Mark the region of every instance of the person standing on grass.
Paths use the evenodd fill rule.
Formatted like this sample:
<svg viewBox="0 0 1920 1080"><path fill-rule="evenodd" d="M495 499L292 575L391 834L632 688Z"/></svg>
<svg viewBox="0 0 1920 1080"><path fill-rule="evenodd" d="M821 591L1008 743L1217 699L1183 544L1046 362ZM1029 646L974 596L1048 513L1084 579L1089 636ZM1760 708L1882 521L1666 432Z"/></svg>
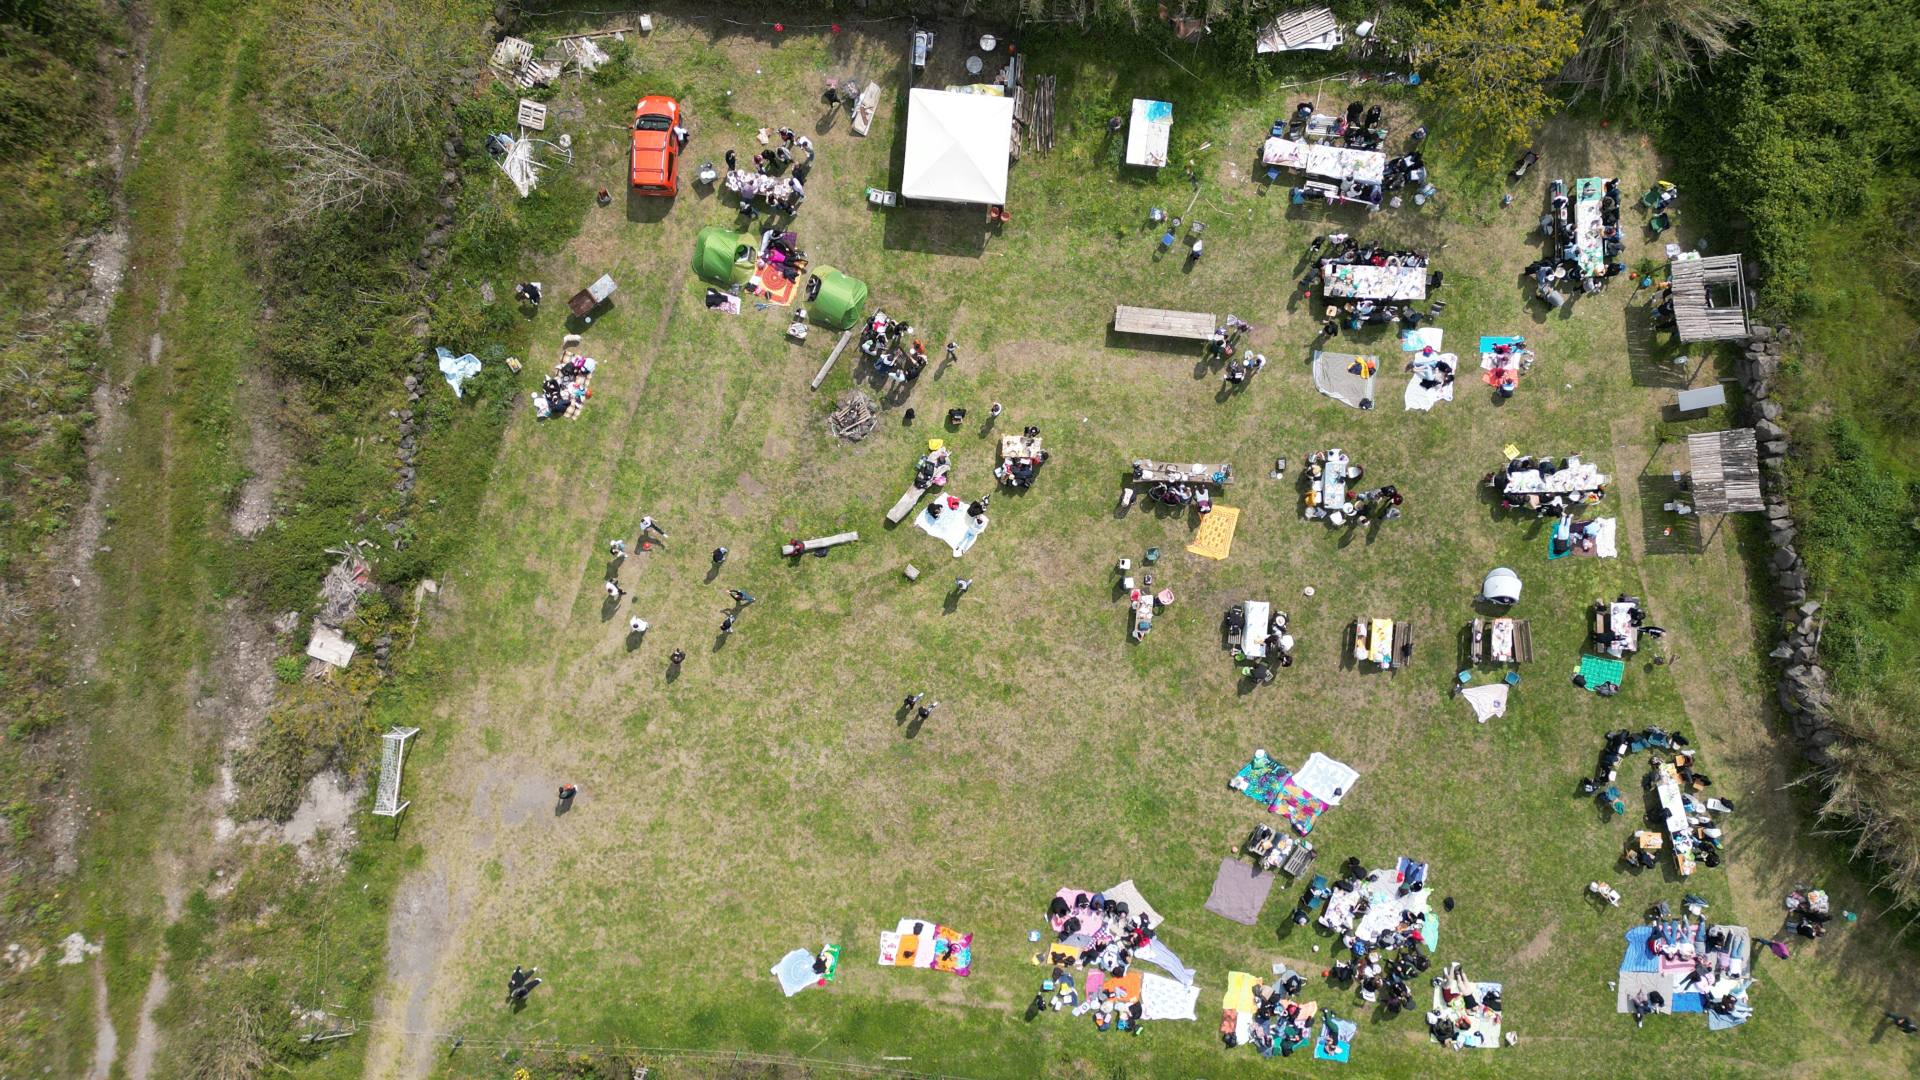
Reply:
<svg viewBox="0 0 1920 1080"><path fill-rule="evenodd" d="M916 713L917 717L920 721L924 721L928 719L934 710L938 708L940 704L937 700L933 702L919 706Z"/></svg>
<svg viewBox="0 0 1920 1080"><path fill-rule="evenodd" d="M945 362L950 363L957 363L957 342L953 340L949 340L945 346Z"/></svg>
<svg viewBox="0 0 1920 1080"><path fill-rule="evenodd" d="M1894 1014L1890 1011L1886 1011L1885 1015L1888 1021L1897 1029L1909 1035L1920 1033L1920 1025L1908 1016Z"/></svg>
<svg viewBox="0 0 1920 1080"><path fill-rule="evenodd" d="M737 171L737 155L735 149L729 148L724 155L724 161L729 172Z"/></svg>
<svg viewBox="0 0 1920 1080"><path fill-rule="evenodd" d="M627 555L625 544L623 539L616 538L609 542L609 554L616 562L623 560Z"/></svg>
<svg viewBox="0 0 1920 1080"><path fill-rule="evenodd" d="M804 151L806 155L805 163L810 164L815 156L815 150L813 142L809 137L802 135L793 140L793 145L796 149Z"/></svg>
<svg viewBox="0 0 1920 1080"><path fill-rule="evenodd" d="M654 518L649 515L643 515L640 522L640 533L643 537L650 531L663 539L667 538L667 534L658 526Z"/></svg>
<svg viewBox="0 0 1920 1080"><path fill-rule="evenodd" d="M732 634L736 620L736 613L732 610L723 611L723 620L720 629L721 634Z"/></svg>
<svg viewBox="0 0 1920 1080"><path fill-rule="evenodd" d="M509 996L509 1001L513 1003L524 1003L532 991L544 982L539 977L532 977L515 990Z"/></svg>
<svg viewBox="0 0 1920 1080"><path fill-rule="evenodd" d="M963 594L971 588L973 582L971 578L962 577L956 579L955 585L955 589L957 593Z"/></svg>
<svg viewBox="0 0 1920 1080"><path fill-rule="evenodd" d="M615 579L609 578L605 583L605 589L608 598L616 602L625 594L625 590L619 585Z"/></svg>
<svg viewBox="0 0 1920 1080"><path fill-rule="evenodd" d="M572 801L576 796L578 792L577 786L571 783L567 783L560 786L558 790L558 799L564 804L570 805Z"/></svg>
<svg viewBox="0 0 1920 1080"><path fill-rule="evenodd" d="M681 666L687 655L684 649L680 648L675 648L670 655L670 666L677 668Z"/></svg>
<svg viewBox="0 0 1920 1080"><path fill-rule="evenodd" d="M728 594L735 602L738 607L743 608L757 602L757 598L750 594L738 589L729 589Z"/></svg>
<svg viewBox="0 0 1920 1080"><path fill-rule="evenodd" d="M925 696L925 692L914 692L906 695L903 701L902 709L913 709Z"/></svg>
<svg viewBox="0 0 1920 1080"><path fill-rule="evenodd" d="M649 630L649 622L636 615L630 619L630 633L637 635L643 635Z"/></svg>
<svg viewBox="0 0 1920 1080"><path fill-rule="evenodd" d="M517 964L509 978L508 993L508 1000L511 1001L514 994L537 972L537 968L531 974Z"/></svg>
<svg viewBox="0 0 1920 1080"><path fill-rule="evenodd" d="M725 546L715 547L711 555L711 562L713 567L717 569L724 563L729 553L728 549Z"/></svg>

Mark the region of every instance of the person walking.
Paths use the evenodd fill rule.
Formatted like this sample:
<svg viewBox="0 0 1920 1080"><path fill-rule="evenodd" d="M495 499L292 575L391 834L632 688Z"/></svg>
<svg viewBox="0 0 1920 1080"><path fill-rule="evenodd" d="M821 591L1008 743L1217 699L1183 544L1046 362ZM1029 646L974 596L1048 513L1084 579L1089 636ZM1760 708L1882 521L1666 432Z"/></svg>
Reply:
<svg viewBox="0 0 1920 1080"><path fill-rule="evenodd" d="M644 635L648 630L650 625L646 620L636 615L630 619L630 633L634 635Z"/></svg>
<svg viewBox="0 0 1920 1080"><path fill-rule="evenodd" d="M509 1003L520 1004L525 1002L532 991L544 982L537 976L529 979L509 994Z"/></svg>
<svg viewBox="0 0 1920 1080"><path fill-rule="evenodd" d="M949 340L945 346L945 360L948 364L957 362L957 341Z"/></svg>
<svg viewBox="0 0 1920 1080"><path fill-rule="evenodd" d="M720 629L721 634L732 634L736 620L736 613L732 610L723 611L723 620Z"/></svg>
<svg viewBox="0 0 1920 1080"><path fill-rule="evenodd" d="M626 547L623 539L616 538L609 542L609 555L617 562L623 560L627 556Z"/></svg>
<svg viewBox="0 0 1920 1080"><path fill-rule="evenodd" d="M917 717L920 721L924 721L929 718L933 711L938 708L940 704L937 700L933 702L919 706L916 712Z"/></svg>
<svg viewBox="0 0 1920 1080"><path fill-rule="evenodd" d="M1910 1017L1896 1014L1886 1010L1885 1015L1888 1021L1897 1029L1909 1035L1920 1033L1920 1026Z"/></svg>
<svg viewBox="0 0 1920 1080"><path fill-rule="evenodd" d="M640 521L640 533L643 538L649 531L663 539L667 538L667 534L658 526L656 520L649 515L643 515Z"/></svg>
<svg viewBox="0 0 1920 1080"><path fill-rule="evenodd" d="M571 783L561 784L558 790L558 798L562 804L570 805L572 801L576 796L578 792L577 786Z"/></svg>
<svg viewBox="0 0 1920 1080"><path fill-rule="evenodd" d="M996 401L990 404L989 415L989 419L996 419L1003 413L1003 405Z"/></svg>
<svg viewBox="0 0 1920 1080"><path fill-rule="evenodd" d="M971 578L962 577L956 579L955 586L956 592L963 594L970 589L973 583Z"/></svg>
<svg viewBox="0 0 1920 1080"><path fill-rule="evenodd" d="M735 602L738 607L743 608L757 602L757 598L750 594L738 589L729 589L728 594Z"/></svg>
<svg viewBox="0 0 1920 1080"><path fill-rule="evenodd" d="M524 970L520 965L516 965L509 979L507 1001L511 1001L514 995L534 974ZM537 968L533 971L537 973Z"/></svg>
<svg viewBox="0 0 1920 1080"><path fill-rule="evenodd" d="M903 701L902 709L913 709L925 696L924 692L916 692L907 694Z"/></svg>
<svg viewBox="0 0 1920 1080"><path fill-rule="evenodd" d="M806 163L810 164L815 156L815 150L813 142L809 137L802 135L793 140L793 147L806 153Z"/></svg>
<svg viewBox="0 0 1920 1080"><path fill-rule="evenodd" d="M713 548L713 566L717 571L720 567L720 564L727 561L727 549L722 547Z"/></svg>
<svg viewBox="0 0 1920 1080"><path fill-rule="evenodd" d="M724 159L728 172L737 171L737 155L735 149L729 148L724 155Z"/></svg>
<svg viewBox="0 0 1920 1080"><path fill-rule="evenodd" d="M625 590L619 585L615 579L609 578L605 583L605 588L608 598L616 602L625 594Z"/></svg>

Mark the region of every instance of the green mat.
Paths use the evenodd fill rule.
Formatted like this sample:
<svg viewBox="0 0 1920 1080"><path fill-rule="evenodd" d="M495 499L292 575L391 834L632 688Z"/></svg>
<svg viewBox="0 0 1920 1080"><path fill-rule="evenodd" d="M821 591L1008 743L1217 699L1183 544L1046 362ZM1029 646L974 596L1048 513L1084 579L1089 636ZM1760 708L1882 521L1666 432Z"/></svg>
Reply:
<svg viewBox="0 0 1920 1080"><path fill-rule="evenodd" d="M1586 690L1593 692L1606 683L1622 684L1626 666L1623 661L1583 654L1580 663L1580 670Z"/></svg>

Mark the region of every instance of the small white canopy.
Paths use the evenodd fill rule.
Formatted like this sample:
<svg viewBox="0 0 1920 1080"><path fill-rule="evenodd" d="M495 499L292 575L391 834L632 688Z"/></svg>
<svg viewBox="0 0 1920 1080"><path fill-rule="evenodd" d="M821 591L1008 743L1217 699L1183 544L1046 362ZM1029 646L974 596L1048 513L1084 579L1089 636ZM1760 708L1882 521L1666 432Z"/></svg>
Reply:
<svg viewBox="0 0 1920 1080"><path fill-rule="evenodd" d="M1006 97L914 88L909 97L905 162L901 192L907 199L993 205L1005 204L1014 110L1012 100Z"/></svg>

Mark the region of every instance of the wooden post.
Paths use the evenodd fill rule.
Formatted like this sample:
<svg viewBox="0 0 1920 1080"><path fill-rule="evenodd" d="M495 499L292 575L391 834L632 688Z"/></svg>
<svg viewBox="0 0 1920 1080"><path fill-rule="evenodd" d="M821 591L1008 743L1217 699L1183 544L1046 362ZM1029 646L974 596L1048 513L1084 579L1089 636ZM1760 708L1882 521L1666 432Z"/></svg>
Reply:
<svg viewBox="0 0 1920 1080"><path fill-rule="evenodd" d="M835 363L838 357L851 339L853 331L848 329L842 335L810 383L810 389L817 390Z"/></svg>

